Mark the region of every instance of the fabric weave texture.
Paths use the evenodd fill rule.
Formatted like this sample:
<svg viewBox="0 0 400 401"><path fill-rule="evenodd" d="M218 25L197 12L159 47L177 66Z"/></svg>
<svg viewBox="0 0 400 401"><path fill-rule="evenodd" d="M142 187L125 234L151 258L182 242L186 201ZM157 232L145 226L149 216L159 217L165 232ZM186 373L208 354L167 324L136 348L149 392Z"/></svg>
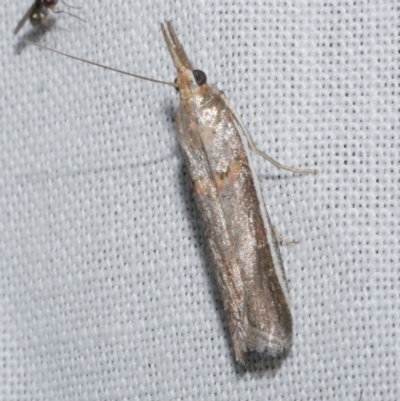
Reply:
<svg viewBox="0 0 400 401"><path fill-rule="evenodd" d="M51 16L56 25L50 31L33 29L27 23L16 38L12 30L30 5L26 0L1 8L0 151L0 400L30 400L153 400L230 400L339 400L362 401L395 401L400 399L400 268L400 212L399 191L400 175L399 2L395 0L317 1L168 1L107 3L91 0L71 4L82 9L69 9L60 1L57 7L84 17L86 24L64 13ZM195 68L201 69L227 95L246 124L259 148L282 163L297 167L319 167L319 175L303 176L280 171L260 158L253 157L267 208L275 227L286 238L299 240L301 245L281 247L292 303L295 342L286 356L273 360L252 354L246 367L236 365L225 319L179 147L174 120L179 98L173 88L139 80L74 61L22 43L25 38L85 58L156 79L173 81L176 75L158 24L171 20Z"/></svg>

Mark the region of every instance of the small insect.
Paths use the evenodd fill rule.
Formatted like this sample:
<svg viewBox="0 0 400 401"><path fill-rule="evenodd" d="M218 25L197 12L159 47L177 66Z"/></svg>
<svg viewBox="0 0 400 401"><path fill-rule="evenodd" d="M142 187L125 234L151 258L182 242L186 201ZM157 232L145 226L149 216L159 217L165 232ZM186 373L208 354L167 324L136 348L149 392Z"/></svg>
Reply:
<svg viewBox="0 0 400 401"><path fill-rule="evenodd" d="M59 0L35 0L31 7L28 10L19 22L14 30L14 34L17 34L24 25L27 20L29 19L32 26L42 26L49 29L44 25L47 19L49 14L49 10L57 14L61 13L65 13L86 22L85 20L79 17L64 10L55 10L55 7L58 1ZM77 9L81 7L75 7L67 5L64 1L60 0L69 8L75 8Z"/></svg>
<svg viewBox="0 0 400 401"><path fill-rule="evenodd" d="M277 237L266 210L254 169L251 163L250 151L261 156L278 168L295 173L316 173L317 169L298 169L282 165L257 148L247 129L223 92L214 86L207 83L207 77L204 72L193 67L171 23L167 21L167 28L161 24L162 33L177 72L177 79L174 83L155 80L119 70L50 49L59 54L138 78L170 85L179 90L180 104L176 118L181 146L202 225L205 238L215 272L237 361L245 364L245 352L254 351L275 356L288 349L292 342L292 321L287 283L278 244Z"/></svg>

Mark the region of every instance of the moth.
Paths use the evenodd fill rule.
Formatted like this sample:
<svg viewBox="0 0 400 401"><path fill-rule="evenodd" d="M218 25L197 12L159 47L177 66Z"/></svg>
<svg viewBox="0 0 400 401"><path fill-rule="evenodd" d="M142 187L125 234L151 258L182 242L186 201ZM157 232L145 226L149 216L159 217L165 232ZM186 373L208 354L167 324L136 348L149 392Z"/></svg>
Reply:
<svg viewBox="0 0 400 401"><path fill-rule="evenodd" d="M242 364L246 362L245 354L251 351L264 352L274 357L291 347L293 327L287 282L276 235L265 207L261 192L251 160L250 152L260 155L278 168L297 173L317 173L316 169L298 169L282 165L257 148L247 129L223 92L215 86L208 84L206 74L202 71L194 68L177 36L171 23L167 21L166 26L161 25L162 33L177 73L177 78L174 83L155 80L108 67L54 50L56 53L139 78L169 85L179 89L180 103L176 119L180 143L201 221L205 239L215 273L228 323L236 360Z"/></svg>
<svg viewBox="0 0 400 401"><path fill-rule="evenodd" d="M55 10L55 7L58 1L59 0L35 0L31 7L27 11L19 22L14 30L14 34L17 34L19 32L26 22L29 19L32 26L44 26L49 14L49 9L54 13L65 13L81 20L85 22L82 18L63 10ZM73 7L68 5L62 1L67 7L74 8L80 8L78 7Z"/></svg>

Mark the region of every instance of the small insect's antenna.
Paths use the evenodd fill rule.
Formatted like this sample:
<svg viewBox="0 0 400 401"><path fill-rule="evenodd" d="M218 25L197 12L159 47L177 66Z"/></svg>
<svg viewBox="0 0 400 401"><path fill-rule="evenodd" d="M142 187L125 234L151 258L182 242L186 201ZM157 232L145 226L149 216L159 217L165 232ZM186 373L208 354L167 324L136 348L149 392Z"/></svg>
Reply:
<svg viewBox="0 0 400 401"><path fill-rule="evenodd" d="M168 85L178 89L177 83L168 82L154 79L135 74L118 69L111 67L95 62L65 53L59 51L45 46L28 40L23 40L25 43L42 48L60 55L76 60L112 71L116 72L136 78L152 82L157 83Z"/></svg>

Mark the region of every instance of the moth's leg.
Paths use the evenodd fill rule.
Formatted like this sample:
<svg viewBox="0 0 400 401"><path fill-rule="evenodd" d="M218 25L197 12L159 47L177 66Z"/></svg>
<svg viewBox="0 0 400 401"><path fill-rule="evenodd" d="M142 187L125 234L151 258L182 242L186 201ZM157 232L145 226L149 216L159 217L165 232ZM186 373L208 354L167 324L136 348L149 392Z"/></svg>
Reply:
<svg viewBox="0 0 400 401"><path fill-rule="evenodd" d="M274 226L272 227L273 231L278 240L282 242L287 245L295 245L299 244L299 241L295 240L292 241L285 238L278 232Z"/></svg>
<svg viewBox="0 0 400 401"><path fill-rule="evenodd" d="M254 153L262 157L279 169L287 170L294 173L309 174L314 174L318 173L319 169L313 169L297 168L289 166L284 165L280 163L256 147L256 146L248 130L241 121L240 121L236 120L243 132L247 140L250 150Z"/></svg>
<svg viewBox="0 0 400 401"><path fill-rule="evenodd" d="M242 131L245 136L248 143L249 147L252 152L257 154L262 157L268 161L277 168L289 171L295 173L310 174L314 174L318 173L318 169L310 169L296 168L284 165L275 160L259 149L256 146L248 130L230 103L225 94L221 93L221 97L224 99L226 104L234 117L237 124Z"/></svg>
<svg viewBox="0 0 400 401"><path fill-rule="evenodd" d="M245 135L249 145L250 150L254 153L262 157L268 161L277 168L289 171L294 173L309 174L314 174L318 173L319 169L314 169L296 168L289 166L284 165L280 163L256 147L256 146L251 136L246 127L240 125L242 130Z"/></svg>

